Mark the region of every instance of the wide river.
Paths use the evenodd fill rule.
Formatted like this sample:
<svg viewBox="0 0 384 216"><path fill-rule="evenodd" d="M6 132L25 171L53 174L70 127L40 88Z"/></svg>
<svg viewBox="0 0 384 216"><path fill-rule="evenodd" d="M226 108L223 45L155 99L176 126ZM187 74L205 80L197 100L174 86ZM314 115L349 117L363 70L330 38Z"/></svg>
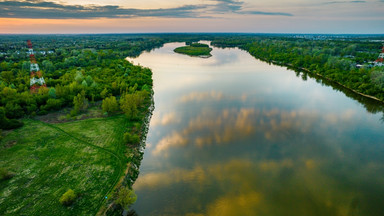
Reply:
<svg viewBox="0 0 384 216"><path fill-rule="evenodd" d="M162 48L146 52L134 59L127 59L137 64L151 68L153 72L155 109L151 120L144 157L140 169L140 174L134 186L138 199L132 208L141 216L178 215L192 216L203 215L229 216L282 215L384 215L384 125L382 112L369 113L364 105L332 87L283 67L268 64L254 58L246 52L236 48L227 49L213 48L211 58L191 57L174 53L173 49L185 44L181 43L167 43ZM368 110L381 108L371 104Z"/></svg>

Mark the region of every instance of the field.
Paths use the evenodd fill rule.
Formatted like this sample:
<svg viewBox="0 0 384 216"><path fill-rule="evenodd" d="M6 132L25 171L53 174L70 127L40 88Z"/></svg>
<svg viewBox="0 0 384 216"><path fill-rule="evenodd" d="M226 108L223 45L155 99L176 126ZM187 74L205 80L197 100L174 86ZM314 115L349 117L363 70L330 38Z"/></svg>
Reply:
<svg viewBox="0 0 384 216"><path fill-rule="evenodd" d="M123 141L123 134L132 124L122 115L112 117L88 119L79 121L54 124L50 124L35 120L28 119L24 121L25 126L8 133L0 143L0 167L5 168L15 174L10 180L4 180L0 182L0 215L95 215L115 185L123 174L127 161L127 149ZM68 189L74 190L78 196L75 202L70 207L65 207L60 204L59 199Z"/></svg>

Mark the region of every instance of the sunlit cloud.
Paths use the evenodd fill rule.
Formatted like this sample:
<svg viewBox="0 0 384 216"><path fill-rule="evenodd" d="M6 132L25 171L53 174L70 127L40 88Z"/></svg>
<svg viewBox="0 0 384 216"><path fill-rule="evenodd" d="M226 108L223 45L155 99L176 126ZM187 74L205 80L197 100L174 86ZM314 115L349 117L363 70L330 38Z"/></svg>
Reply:
<svg viewBox="0 0 384 216"><path fill-rule="evenodd" d="M206 6L200 5L186 5L178 7L162 9L163 8L155 9L141 9L125 8L115 5L107 5L103 6L97 5L68 5L44 1L32 1L28 2L24 1L2 1L0 4L0 17L9 18L35 18L58 19L70 19L107 18L122 18L145 17L189 17L203 17L203 15L197 13L198 10L206 8Z"/></svg>
<svg viewBox="0 0 384 216"><path fill-rule="evenodd" d="M50 1L0 1L0 17L5 18L24 18L57 19L78 19L101 18L123 18L146 17L161 17L184 18L212 18L214 14L227 13L262 15L292 16L292 14L279 12L257 11L248 11L242 10L242 6L243 2L228 0L217 0L210 4L201 4L185 5L169 8L142 9L127 8L117 5L96 5L92 4L86 5L71 5Z"/></svg>
<svg viewBox="0 0 384 216"><path fill-rule="evenodd" d="M176 149L194 145L200 148L213 145L227 145L235 141L247 139L251 137L257 137L261 144L265 140L272 141L276 141L289 139L311 133L320 127L338 124L340 121L345 123L345 127L339 127L335 130L348 130L357 113L353 110L347 110L341 114L335 113L331 113L321 116L317 112L309 110L301 110L289 111L277 109L267 109L241 108L239 109L224 109L218 112L216 111L205 110L195 117L191 118L185 126L160 139L154 147L153 154L158 156L167 155L171 149ZM195 93L183 97L183 101L210 98L220 98L219 94L215 93L193 94ZM176 121L182 125L181 119L177 119L175 114L165 114L161 120L155 120L157 124L167 124Z"/></svg>
<svg viewBox="0 0 384 216"><path fill-rule="evenodd" d="M152 152L154 155L158 155L159 153L163 152L168 149L174 147L179 147L187 145L188 141L188 139L180 133L174 132L172 134L165 137L160 140L157 144Z"/></svg>
<svg viewBox="0 0 384 216"><path fill-rule="evenodd" d="M208 209L206 215L209 216L223 216L244 215L258 215L263 213L263 207L261 207L261 203L263 198L262 194L252 191L248 191L241 194L229 194L225 196L220 197L208 206Z"/></svg>
<svg viewBox="0 0 384 216"><path fill-rule="evenodd" d="M172 124L179 123L181 120L180 116L173 112L169 113L167 113L161 116L156 115L151 118L151 123L150 121L151 126L157 126L159 125L164 126Z"/></svg>
<svg viewBox="0 0 384 216"><path fill-rule="evenodd" d="M197 92L192 92L186 95L183 95L178 101L182 103L194 102L209 101L216 101L229 100L233 100L246 101L248 97L245 93L243 94L239 97L237 97L229 95L225 95L223 92L213 91L200 92L196 91Z"/></svg>
<svg viewBox="0 0 384 216"><path fill-rule="evenodd" d="M346 4L361 3L366 3L366 1L363 1L357 0L355 1L331 1L323 3L324 4Z"/></svg>
<svg viewBox="0 0 384 216"><path fill-rule="evenodd" d="M219 101L225 98L224 94L221 92L213 91L209 91L211 92L192 92L186 95L182 96L179 100L179 101L184 103L189 102L196 102L208 100ZM227 95L227 98L234 98L232 97L228 97Z"/></svg>
<svg viewBox="0 0 384 216"><path fill-rule="evenodd" d="M214 145L226 144L236 140L246 139L257 134L262 134L266 140L276 140L288 138L290 134L301 133L307 133L312 130L315 125L318 118L317 114L311 112L301 111L282 111L277 109L265 110L258 110L254 108L242 108L240 109L224 109L220 112L203 111L201 114L194 118L190 119L187 126L178 131L166 136L159 141L152 154L159 155L166 152L172 148L178 148L193 144L199 147L203 147L209 145ZM203 95L197 95L199 99Z"/></svg>
<svg viewBox="0 0 384 216"><path fill-rule="evenodd" d="M198 196L201 191L214 185L217 191L215 196L208 199L202 211L196 212L190 212L184 215L192 216L199 215L261 215L296 215L300 214L311 215L314 209L320 209L318 213L322 215L347 215L356 211L351 203L360 196L356 189L345 191L339 182L323 173L326 167L332 166L332 161L312 158L303 158L299 156L294 159L287 158L272 160L260 160L252 161L248 159L234 159L224 162L214 164L198 165L190 169L175 168L164 172L152 172L140 175L134 186L135 191L150 191L154 189L167 191L167 188L180 184L191 193L186 199ZM368 167L364 165L357 171L361 174L365 174ZM376 165L370 165L368 174L378 169ZM301 206L296 208L291 206Z"/></svg>

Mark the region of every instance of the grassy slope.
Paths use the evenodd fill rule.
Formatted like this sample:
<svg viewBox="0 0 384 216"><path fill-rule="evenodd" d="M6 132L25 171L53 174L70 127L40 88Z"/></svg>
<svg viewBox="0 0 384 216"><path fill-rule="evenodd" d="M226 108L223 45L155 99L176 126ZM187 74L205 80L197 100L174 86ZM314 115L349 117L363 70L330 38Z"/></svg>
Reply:
<svg viewBox="0 0 384 216"><path fill-rule="evenodd" d="M55 124L47 124L39 121L25 120L25 126L9 133L0 143L0 166L16 173L12 179L0 182L0 215L95 215L103 201L105 195L109 193L113 186L117 183L125 168L125 156L126 148L122 139L123 133L129 125L125 117L121 115L104 119L90 119L74 122ZM79 194L79 197L71 207L63 207L59 202L59 198L69 187Z"/></svg>
<svg viewBox="0 0 384 216"><path fill-rule="evenodd" d="M200 47L186 46L182 46L184 47L179 47L175 49L174 48L174 52L178 53L185 54L193 56L209 56L212 49L213 48L205 47Z"/></svg>

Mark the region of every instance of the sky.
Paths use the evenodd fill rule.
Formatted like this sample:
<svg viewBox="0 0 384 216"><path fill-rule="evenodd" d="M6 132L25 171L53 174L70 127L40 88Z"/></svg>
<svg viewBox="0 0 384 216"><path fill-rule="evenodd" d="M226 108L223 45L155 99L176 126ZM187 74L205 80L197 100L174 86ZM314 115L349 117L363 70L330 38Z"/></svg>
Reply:
<svg viewBox="0 0 384 216"><path fill-rule="evenodd" d="M384 0L162 0L62 0L0 0L0 34L64 34L73 33L77 34L84 33L150 33L173 32L232 32L255 33L319 33L342 34L384 34Z"/></svg>

